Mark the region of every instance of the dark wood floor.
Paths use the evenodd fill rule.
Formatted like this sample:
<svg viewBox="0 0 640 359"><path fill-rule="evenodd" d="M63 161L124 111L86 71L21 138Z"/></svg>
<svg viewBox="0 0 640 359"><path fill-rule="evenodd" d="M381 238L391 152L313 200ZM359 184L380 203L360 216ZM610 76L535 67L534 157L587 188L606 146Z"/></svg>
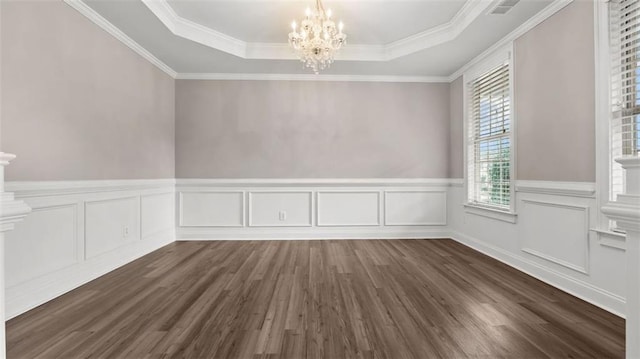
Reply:
<svg viewBox="0 0 640 359"><path fill-rule="evenodd" d="M620 358L624 357L624 320L608 313L450 240L380 240L376 241L258 241L182 242L174 243L12 320L7 323L8 358L58 357L63 358L90 357L126 358L163 357L214 358L460 358L470 357L491 358Z"/></svg>

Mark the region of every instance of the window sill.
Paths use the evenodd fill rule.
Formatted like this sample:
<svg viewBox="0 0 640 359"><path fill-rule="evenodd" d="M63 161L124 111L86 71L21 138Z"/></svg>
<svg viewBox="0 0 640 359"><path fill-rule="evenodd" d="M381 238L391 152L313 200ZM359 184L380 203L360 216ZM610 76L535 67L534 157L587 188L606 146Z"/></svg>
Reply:
<svg viewBox="0 0 640 359"><path fill-rule="evenodd" d="M470 203L465 203L463 204L465 212L471 214L485 217L498 220L509 223L516 223L517 219L517 214L513 212L501 210L474 204Z"/></svg>

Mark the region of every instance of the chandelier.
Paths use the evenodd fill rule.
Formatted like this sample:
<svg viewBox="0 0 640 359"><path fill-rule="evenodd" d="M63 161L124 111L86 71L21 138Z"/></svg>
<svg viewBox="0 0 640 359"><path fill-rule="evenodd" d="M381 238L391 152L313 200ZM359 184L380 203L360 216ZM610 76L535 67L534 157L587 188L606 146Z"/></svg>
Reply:
<svg viewBox="0 0 640 359"><path fill-rule="evenodd" d="M332 14L330 9L325 11L323 6L320 0L316 0L316 8L313 12L310 8L306 9L306 18L301 22L299 31L297 31L297 23L294 21L291 26L293 30L289 35L289 43L293 48L302 62L316 73L329 67L334 60L334 56L337 52L346 42L346 36L343 32L344 25L341 21L336 29L336 23L331 19Z"/></svg>

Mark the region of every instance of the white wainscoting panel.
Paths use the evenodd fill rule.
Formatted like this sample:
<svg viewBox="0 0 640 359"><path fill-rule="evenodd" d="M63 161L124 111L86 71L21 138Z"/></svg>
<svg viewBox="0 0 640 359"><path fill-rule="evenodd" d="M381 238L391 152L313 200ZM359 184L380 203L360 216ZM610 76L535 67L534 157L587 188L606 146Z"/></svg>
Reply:
<svg viewBox="0 0 640 359"><path fill-rule="evenodd" d="M175 240L175 180L116 180L110 181L7 182L7 186L16 196L30 205L34 210L15 230L10 232L6 244L7 271L6 276L6 315L9 319L71 290Z"/></svg>
<svg viewBox="0 0 640 359"><path fill-rule="evenodd" d="M157 233L170 232L175 230L175 196L173 192L168 193L164 193L145 195L141 196L141 238L146 239L152 237Z"/></svg>
<svg viewBox="0 0 640 359"><path fill-rule="evenodd" d="M459 180L439 179L178 179L176 190L182 199L182 204L178 209L181 220L176 231L177 239L355 239L398 238L441 238L447 236L447 189L450 185L459 184ZM212 213L226 213L230 218L215 222L202 213L203 209ZM231 197L219 198L218 194L233 193ZM389 197L385 201L385 192ZM386 218L385 211L390 211Z"/></svg>
<svg viewBox="0 0 640 359"><path fill-rule="evenodd" d="M312 191L293 192L289 191L285 192L263 192L249 192L249 226L256 227L305 227L312 226Z"/></svg>
<svg viewBox="0 0 640 359"><path fill-rule="evenodd" d="M446 225L447 207L446 191L424 191L415 190L411 191L405 190L400 191L385 191L384 195L385 205L385 225L390 226L403 226L407 225L411 226L422 225Z"/></svg>
<svg viewBox="0 0 640 359"><path fill-rule="evenodd" d="M361 192L351 191L321 191L317 193L317 226L380 226L380 192L374 191Z"/></svg>
<svg viewBox="0 0 640 359"><path fill-rule="evenodd" d="M79 260L78 235L78 203L35 208L15 230L8 232L5 243L6 286L12 286L64 268L73 265Z"/></svg>
<svg viewBox="0 0 640 359"><path fill-rule="evenodd" d="M520 214L520 225L519 230L521 241L521 251L588 275L589 255L589 208L557 202L523 199L518 203L521 203Z"/></svg>
<svg viewBox="0 0 640 359"><path fill-rule="evenodd" d="M85 206L85 251L87 259L112 250L131 242L139 239L139 224L140 220L139 215L139 197L128 197L126 198L120 198L87 202Z"/></svg>
<svg viewBox="0 0 640 359"><path fill-rule="evenodd" d="M180 225L186 227L240 227L244 226L244 193L239 191L221 191L219 192L184 192L180 194Z"/></svg>
<svg viewBox="0 0 640 359"><path fill-rule="evenodd" d="M485 217L466 214L464 206L466 196L464 187L450 187L448 197L448 218L451 238L501 261L547 283L620 316L625 316L624 280L625 254L622 249L600 245L597 231L589 230L597 224L597 204L591 190L593 184L585 183L534 181L519 181L514 200L517 220L512 223Z"/></svg>

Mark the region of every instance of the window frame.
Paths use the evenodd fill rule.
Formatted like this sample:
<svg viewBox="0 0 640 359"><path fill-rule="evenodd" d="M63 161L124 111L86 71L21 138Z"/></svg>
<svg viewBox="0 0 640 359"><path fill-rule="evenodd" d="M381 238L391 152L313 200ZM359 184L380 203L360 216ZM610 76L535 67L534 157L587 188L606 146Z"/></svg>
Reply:
<svg viewBox="0 0 640 359"><path fill-rule="evenodd" d="M463 110L464 119L463 123L464 163L464 184L465 193L464 202L465 212L511 223L516 223L516 203L515 199L517 166L516 139L517 126L516 115L516 106L514 94L514 68L513 41L496 50L463 73ZM469 201L469 188L476 179L469 176L476 176L469 173L469 161L474 161L474 158L469 158L469 148L474 145L470 141L469 130L473 120L470 106L471 100L470 90L473 82L482 76L505 63L508 64L509 80L510 112L510 129L509 133L510 147L510 180L509 207L505 209Z"/></svg>
<svg viewBox="0 0 640 359"><path fill-rule="evenodd" d="M612 116L612 68L609 0L595 0L594 5L594 41L595 73L595 92L596 168L596 193L597 219L594 231L598 233L601 241L612 239L623 240L626 234L616 228L615 223L602 213L602 207L611 202L612 160L611 126Z"/></svg>

